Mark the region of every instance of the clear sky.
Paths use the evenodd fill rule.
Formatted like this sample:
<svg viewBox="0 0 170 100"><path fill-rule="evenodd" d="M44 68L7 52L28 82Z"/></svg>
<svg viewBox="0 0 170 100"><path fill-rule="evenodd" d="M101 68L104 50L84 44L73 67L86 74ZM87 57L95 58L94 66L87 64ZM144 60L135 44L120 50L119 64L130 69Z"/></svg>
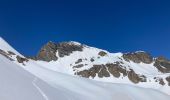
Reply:
<svg viewBox="0 0 170 100"><path fill-rule="evenodd" d="M100 48L105 49L111 52L131 52L139 50L143 50L148 52L154 55L154 56L163 55L170 58L170 0L130 0L65 0L39 0L41 1L33 0L0 0L0 36L4 38L7 41L16 49L20 52L25 55L35 55L43 44L50 40L56 42L67 41L71 40L80 42L88 45L93 46Z"/></svg>

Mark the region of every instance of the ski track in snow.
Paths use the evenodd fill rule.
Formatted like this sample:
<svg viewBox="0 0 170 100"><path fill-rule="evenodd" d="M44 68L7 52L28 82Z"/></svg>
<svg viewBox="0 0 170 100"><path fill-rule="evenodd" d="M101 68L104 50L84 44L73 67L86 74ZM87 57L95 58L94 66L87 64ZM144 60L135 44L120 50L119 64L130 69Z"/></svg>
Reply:
<svg viewBox="0 0 170 100"><path fill-rule="evenodd" d="M39 91L39 93L43 96L44 100L49 100L48 96L46 96L46 94L37 86L35 82L37 81L37 78L33 78L35 79L32 81L33 86Z"/></svg>

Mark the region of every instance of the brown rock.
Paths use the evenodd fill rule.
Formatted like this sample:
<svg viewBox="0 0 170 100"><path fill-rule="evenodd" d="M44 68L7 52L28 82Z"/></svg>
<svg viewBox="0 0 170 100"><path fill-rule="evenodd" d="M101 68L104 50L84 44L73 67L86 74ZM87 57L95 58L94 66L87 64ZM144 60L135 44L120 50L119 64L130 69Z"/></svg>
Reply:
<svg viewBox="0 0 170 100"><path fill-rule="evenodd" d="M128 76L129 80L130 80L134 83L136 84L140 82L146 82L146 77L142 75L143 76L141 76L137 74L131 69L128 73Z"/></svg>
<svg viewBox="0 0 170 100"><path fill-rule="evenodd" d="M37 57L37 60L49 61L47 62L54 60L55 62L58 58L56 55L57 52L60 58L61 57L68 56L74 51L82 51L83 49L83 45L79 45L69 42L62 42L57 44L52 42L48 42L47 44L43 46L37 55L36 59Z"/></svg>
<svg viewBox="0 0 170 100"><path fill-rule="evenodd" d="M100 70L98 74L98 75L100 78L105 77L110 77L110 76L109 72L108 72L106 67L103 65L101 65Z"/></svg>
<svg viewBox="0 0 170 100"><path fill-rule="evenodd" d="M37 58L38 60L49 61L47 62L54 60L55 62L58 58L56 56L56 51L57 49L55 43L54 43L50 41L51 42L49 42L41 48L40 52L38 53Z"/></svg>
<svg viewBox="0 0 170 100"><path fill-rule="evenodd" d="M8 53L0 49L0 54L5 57L11 61L14 61L14 59L12 59Z"/></svg>
<svg viewBox="0 0 170 100"><path fill-rule="evenodd" d="M102 51L101 51L97 54L101 56L106 56L108 54L106 52Z"/></svg>
<svg viewBox="0 0 170 100"><path fill-rule="evenodd" d="M166 78L167 81L169 86L170 86L170 76Z"/></svg>
<svg viewBox="0 0 170 100"><path fill-rule="evenodd" d="M145 52L137 52L135 53L129 53L123 54L123 58L127 61L132 61L136 63L138 63L142 62L148 64L152 63L153 62L153 58L150 56L151 55Z"/></svg>
<svg viewBox="0 0 170 100"><path fill-rule="evenodd" d="M73 51L82 51L83 49L83 45L79 45L69 42L62 42L58 44L56 44L56 45L58 52L59 56L62 57L70 55Z"/></svg>
<svg viewBox="0 0 170 100"><path fill-rule="evenodd" d="M159 84L164 85L165 85L165 83L161 77L159 80Z"/></svg>
<svg viewBox="0 0 170 100"><path fill-rule="evenodd" d="M84 71L76 72L76 76L77 75L88 78L90 77L90 71L88 70L82 70Z"/></svg>
<svg viewBox="0 0 170 100"><path fill-rule="evenodd" d="M106 66L107 66L109 71L113 76L119 78L117 77L121 77L120 76L119 66L115 64L106 64Z"/></svg>
<svg viewBox="0 0 170 100"><path fill-rule="evenodd" d="M27 63L28 59L18 56L16 57L18 62L21 63L23 63L25 60Z"/></svg>
<svg viewBox="0 0 170 100"><path fill-rule="evenodd" d="M11 51L9 51L7 52L11 55L17 55Z"/></svg>
<svg viewBox="0 0 170 100"><path fill-rule="evenodd" d="M160 72L165 73L169 73L170 71L170 61L167 59L163 57L160 57L156 58L154 65Z"/></svg>
<svg viewBox="0 0 170 100"><path fill-rule="evenodd" d="M84 66L83 64L78 64L80 65L73 66L73 68L80 68Z"/></svg>

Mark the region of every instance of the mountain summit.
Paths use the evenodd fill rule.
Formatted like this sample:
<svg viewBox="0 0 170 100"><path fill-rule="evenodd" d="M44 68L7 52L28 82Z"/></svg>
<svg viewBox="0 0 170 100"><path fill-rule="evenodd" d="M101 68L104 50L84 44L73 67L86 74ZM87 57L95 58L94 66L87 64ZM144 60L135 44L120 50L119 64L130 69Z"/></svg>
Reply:
<svg viewBox="0 0 170 100"><path fill-rule="evenodd" d="M142 87L147 87L154 83L154 84L160 86L158 87L170 86L169 76L170 74L170 61L164 57L159 57L153 58L150 54L143 51L139 51L130 53L110 53L107 51L100 49L92 47L75 42L63 42L59 43L49 42L47 44L43 46L38 54L36 61L37 60L41 60L49 62L50 63L46 63L49 67L47 68L57 71L61 72L64 71L64 73L88 78L100 81L122 83L135 84L139 85L140 83ZM61 66L62 71L58 68L53 66ZM154 88L158 88L153 85L150 87ZM162 91L166 92L168 92L163 89ZM169 92L169 89L165 89L168 90Z"/></svg>
<svg viewBox="0 0 170 100"><path fill-rule="evenodd" d="M58 58L56 55L56 53L57 53L59 57L69 56L72 52L77 51L82 51L83 46L80 44L76 42L71 42L73 41L67 42L56 43L49 41L51 42L49 42L42 47L37 56L37 60L49 61L54 60L56 61Z"/></svg>
<svg viewBox="0 0 170 100"><path fill-rule="evenodd" d="M61 94L57 96L61 100L68 100L69 97L75 100L86 100L88 97L88 100L104 100L102 99L111 100L131 100L135 99L142 100L168 100L170 96L170 61L164 57L152 57L150 54L143 51L139 51L130 53L111 53L105 50L100 49L93 47L88 46L80 43L71 41L67 42L55 43L50 41L43 46L41 48L37 55L33 57L26 57L20 54L1 38L0 39L0 57L1 61L0 64L3 66L16 66L29 72L35 76L32 83L38 90L42 96L46 100L56 100L56 94ZM39 85L33 83L37 80L40 80ZM42 83L46 87L42 89ZM51 90L50 95L48 90ZM6 65L9 63L10 61L10 65ZM24 82L23 85L27 85ZM123 89L125 91L119 91ZM28 75L30 77L34 76ZM20 72L25 73L24 71ZM138 93L134 91L140 92Z"/></svg>

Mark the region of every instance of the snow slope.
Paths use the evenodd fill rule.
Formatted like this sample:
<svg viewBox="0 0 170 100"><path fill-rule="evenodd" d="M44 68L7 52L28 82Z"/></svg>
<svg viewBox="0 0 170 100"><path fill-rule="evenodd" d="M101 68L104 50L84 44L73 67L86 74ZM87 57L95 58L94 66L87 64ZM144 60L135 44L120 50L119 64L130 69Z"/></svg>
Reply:
<svg viewBox="0 0 170 100"><path fill-rule="evenodd" d="M55 70L49 69L47 65L46 66L39 63L45 63L43 62L37 62L33 60L29 60L29 61L25 63L25 65L18 63L15 61L11 61L3 56L1 54L0 56L0 99L5 100L169 100L170 96L156 90L147 88L143 88L130 85L128 85L117 83L109 83L96 81L84 78L78 77L73 76L68 74L62 73ZM3 40L3 42L0 41L0 48L5 51L12 51L17 54L17 51L16 51L11 47ZM58 66L60 69L62 66L61 67Z"/></svg>
<svg viewBox="0 0 170 100"><path fill-rule="evenodd" d="M12 47L1 37L0 38L0 49L5 51L8 52L6 51L11 51L18 55L22 55L18 52Z"/></svg>
<svg viewBox="0 0 170 100"><path fill-rule="evenodd" d="M170 95L170 86L168 86L168 83L165 78L168 76L170 76L170 73L161 73L154 65L154 63L149 64L143 63L135 63L131 61L129 62L125 61L122 57L123 53L110 53L107 51L100 49L92 47L86 46L84 46L83 51L76 51L74 52L68 56L60 57L58 55L58 51L56 54L59 59L56 61L44 62L46 61L35 61L36 64L44 68L48 69L52 71L58 72L74 76L78 76L74 74L80 71L87 70L93 67L93 65L100 65L110 63L122 62L122 64L121 65L126 67L127 70L133 69L136 73L142 75L146 76L147 80L147 82L146 82L135 84L130 81L127 76L120 75L122 76L118 78L116 78L110 74L110 77L105 77L101 78L96 75L94 78L90 77L90 79L91 79L103 82L115 83L119 83L128 84L141 87L148 88L156 89L162 92L166 93ZM74 63L79 59L83 59L81 60L83 61L78 64L82 64L85 66L78 68L72 68L77 65ZM162 85L154 79L154 77L157 77L162 78L165 83L165 85ZM102 57L97 54L101 51L103 51L107 53L107 55L103 57ZM92 57L94 60L92 63L90 60ZM80 43L76 43L76 45L80 45ZM30 66L28 62L27 66Z"/></svg>
<svg viewBox="0 0 170 100"><path fill-rule="evenodd" d="M0 99L5 100L126 100L169 100L170 96L167 95L152 89L148 89L136 87L128 85L118 84L112 84L94 81L89 79L75 77L64 74L58 73L44 68L40 66L30 62L31 66L26 68L26 69L37 77L35 77L22 69L18 66L4 57L0 56L0 81L1 79L0 86ZM40 78L41 80L38 79Z"/></svg>
<svg viewBox="0 0 170 100"><path fill-rule="evenodd" d="M28 72L24 70L20 67L14 63L10 61L4 57L0 55L0 99L3 100L49 100L47 99L46 98L46 93L45 96L43 91L50 91L57 94L58 92L50 86L44 82L40 80L36 77ZM56 95L54 94L50 94L48 98L52 98L55 97L56 99ZM54 100L53 98L52 100Z"/></svg>

